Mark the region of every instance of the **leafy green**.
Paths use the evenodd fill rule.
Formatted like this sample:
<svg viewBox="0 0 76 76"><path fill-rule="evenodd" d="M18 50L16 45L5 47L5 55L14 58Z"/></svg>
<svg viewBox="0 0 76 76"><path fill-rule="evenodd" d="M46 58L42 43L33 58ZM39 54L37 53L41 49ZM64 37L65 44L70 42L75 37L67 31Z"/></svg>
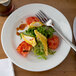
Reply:
<svg viewBox="0 0 76 76"><path fill-rule="evenodd" d="M24 32L23 33L23 34L28 35L33 37L37 37L36 36L34 32L34 30L36 30L48 38L48 37L52 37L53 36L53 32L55 32L53 28L51 27L43 26L39 26L41 27L36 27L30 28Z"/></svg>
<svg viewBox="0 0 76 76"><path fill-rule="evenodd" d="M20 39L22 39L22 34L20 33L19 37L20 35Z"/></svg>
<svg viewBox="0 0 76 76"><path fill-rule="evenodd" d="M47 59L45 55L44 48L41 42L42 41L37 41L37 45L34 47L33 48L34 55L38 56L38 59L45 59L46 60Z"/></svg>
<svg viewBox="0 0 76 76"><path fill-rule="evenodd" d="M54 31L55 32L53 28L51 27L43 26L41 26L39 27L28 28L30 29L26 30L25 31L20 33L20 37L22 40L22 34L34 37L36 38L37 45L36 46L32 48L33 53L34 51L34 56L35 54L38 58L39 59L45 59L46 61L47 58L44 51L44 47L42 43L42 42L37 39L35 34L34 31L35 30L36 30L42 34L46 37L48 38L53 36ZM51 51L53 50L49 49L48 50L49 55L53 55L56 51Z"/></svg>
<svg viewBox="0 0 76 76"><path fill-rule="evenodd" d="M53 55L57 52L55 51L54 51L49 48L48 51L49 55Z"/></svg>
<svg viewBox="0 0 76 76"><path fill-rule="evenodd" d="M47 29L51 32L55 32L55 30L51 27L52 28L48 27L50 29Z"/></svg>
<svg viewBox="0 0 76 76"><path fill-rule="evenodd" d="M48 38L48 37L52 37L53 36L53 32L55 32L53 28L51 27L43 26L41 26L37 28L38 31Z"/></svg>
<svg viewBox="0 0 76 76"><path fill-rule="evenodd" d="M34 55L38 56L38 59L45 59L46 61L47 58L44 51L44 47L42 43L40 42L42 41L37 40L37 45L35 47L34 46L32 50L34 53ZM49 48L48 47L48 51L49 55L55 55L53 54L57 51L54 51Z"/></svg>
<svg viewBox="0 0 76 76"><path fill-rule="evenodd" d="M35 33L34 32L35 28L33 27L34 28L29 28L27 31L26 29L24 33L23 31L23 34L28 35L34 37L35 37Z"/></svg>
<svg viewBox="0 0 76 76"><path fill-rule="evenodd" d="M40 59L46 59L44 60L48 59L43 55L37 58Z"/></svg>

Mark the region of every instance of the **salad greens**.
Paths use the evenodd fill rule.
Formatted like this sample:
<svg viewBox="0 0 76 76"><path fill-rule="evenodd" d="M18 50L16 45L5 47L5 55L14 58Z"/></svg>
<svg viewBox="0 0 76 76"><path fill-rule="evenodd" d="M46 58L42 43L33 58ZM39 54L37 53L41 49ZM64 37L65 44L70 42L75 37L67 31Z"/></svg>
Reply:
<svg viewBox="0 0 76 76"><path fill-rule="evenodd" d="M40 27L38 27L37 30L39 32L44 35L44 36L48 38L53 36L53 32L55 32L53 28L52 27L42 26Z"/></svg>
<svg viewBox="0 0 76 76"><path fill-rule="evenodd" d="M20 35L20 39L22 39L22 34L20 33L19 37Z"/></svg>
<svg viewBox="0 0 76 76"><path fill-rule="evenodd" d="M53 55L56 51L54 51L49 48L48 51L49 55Z"/></svg>
<svg viewBox="0 0 76 76"><path fill-rule="evenodd" d="M37 40L37 45L35 47L34 46L32 50L34 53L34 55L37 55L39 59L47 59L45 55L43 44L42 45L41 41Z"/></svg>
<svg viewBox="0 0 76 76"><path fill-rule="evenodd" d="M36 37L35 33L34 32L35 28L36 29L34 26L33 28L29 28L27 31L26 29L24 33L23 31L23 34L34 37Z"/></svg>
<svg viewBox="0 0 76 76"><path fill-rule="evenodd" d="M53 28L51 27L43 26L39 26L41 27L37 27L29 28L27 31L26 29L24 33L23 31L23 34L34 37L36 37L35 32L34 34L34 30L36 30L42 34L46 37L48 38L53 36L54 31L55 32Z"/></svg>
<svg viewBox="0 0 76 76"><path fill-rule="evenodd" d="M32 48L32 50L34 53L34 55L38 56L38 59L45 59L46 61L47 58L45 54L43 44L42 45L41 41L37 40L37 45L36 46ZM49 49L48 50L49 55L53 55L56 51L51 51L53 50Z"/></svg>
<svg viewBox="0 0 76 76"><path fill-rule="evenodd" d="M36 30L42 34L47 38L52 37L54 32L55 32L53 28L51 27L43 26L39 26L41 27L36 27L28 28L30 29L23 31L25 32L21 32L22 34L30 36L35 37L37 44L36 46L32 48L33 54L34 52L34 55L38 56L39 59L45 59L46 61L47 58L44 51L44 47L41 41L36 38L36 34L35 36L34 30ZM49 55L53 55L55 52L56 51L52 51L52 50L48 48L48 51ZM20 38L22 38L22 35L20 33Z"/></svg>

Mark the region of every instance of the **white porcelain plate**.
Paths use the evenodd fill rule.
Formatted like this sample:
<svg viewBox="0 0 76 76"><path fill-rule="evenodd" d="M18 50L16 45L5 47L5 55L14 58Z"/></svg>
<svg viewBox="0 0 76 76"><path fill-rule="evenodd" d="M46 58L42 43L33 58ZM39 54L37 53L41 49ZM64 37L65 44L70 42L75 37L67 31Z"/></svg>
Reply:
<svg viewBox="0 0 76 76"><path fill-rule="evenodd" d="M54 20L55 23L54 23L62 32L71 42L72 40L72 33L70 25L64 15L56 9L55 8L48 5L42 4L27 4L29 5L25 5L21 7L16 10L8 17L3 26L2 32L1 35L1 40L3 48L6 54L12 61L14 63L18 66L26 70L33 71L43 71L51 69L55 67L61 63L66 57L68 54L70 50L70 46L66 44L66 42L60 38L60 43L59 48L56 49L57 52L53 55L47 57L49 58L47 60L43 60L37 59L37 57L33 55L35 54L31 53L25 58L19 54L17 53L16 49L20 42L21 42L20 38L16 35L16 27L22 23L25 23L26 16L27 17L35 15L35 12L36 14L38 10L42 10L44 12L50 17Z"/></svg>

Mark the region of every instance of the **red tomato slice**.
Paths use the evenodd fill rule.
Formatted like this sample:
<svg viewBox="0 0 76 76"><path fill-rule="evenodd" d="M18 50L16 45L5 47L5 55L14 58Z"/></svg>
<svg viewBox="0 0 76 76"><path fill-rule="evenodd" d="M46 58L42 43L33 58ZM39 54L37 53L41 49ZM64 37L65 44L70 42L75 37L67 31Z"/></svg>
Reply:
<svg viewBox="0 0 76 76"><path fill-rule="evenodd" d="M24 41L21 43L20 43L16 50L21 54L24 56L27 56L32 47L32 46Z"/></svg>
<svg viewBox="0 0 76 76"><path fill-rule="evenodd" d="M39 22L40 20L36 17L33 16L31 17L26 18L26 22L29 26L32 22Z"/></svg>
<svg viewBox="0 0 76 76"><path fill-rule="evenodd" d="M29 53L30 52L21 52L21 56L22 54L25 58Z"/></svg>
<svg viewBox="0 0 76 76"><path fill-rule="evenodd" d="M49 48L55 50L59 45L59 40L58 36L54 35L53 36L53 37L48 39L48 44Z"/></svg>

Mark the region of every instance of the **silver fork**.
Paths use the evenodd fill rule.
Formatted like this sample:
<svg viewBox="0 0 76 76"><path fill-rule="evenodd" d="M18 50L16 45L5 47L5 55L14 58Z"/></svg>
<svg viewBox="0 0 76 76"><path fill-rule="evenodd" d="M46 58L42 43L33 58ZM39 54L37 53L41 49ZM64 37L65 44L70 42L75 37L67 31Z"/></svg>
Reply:
<svg viewBox="0 0 76 76"><path fill-rule="evenodd" d="M57 29L55 25L52 24L53 20L52 22L52 19L47 17L47 16L43 11L39 10L37 14L35 14L40 20L42 22L48 26L51 26L61 37L66 43L76 51L76 46L63 35L59 30L60 29Z"/></svg>

